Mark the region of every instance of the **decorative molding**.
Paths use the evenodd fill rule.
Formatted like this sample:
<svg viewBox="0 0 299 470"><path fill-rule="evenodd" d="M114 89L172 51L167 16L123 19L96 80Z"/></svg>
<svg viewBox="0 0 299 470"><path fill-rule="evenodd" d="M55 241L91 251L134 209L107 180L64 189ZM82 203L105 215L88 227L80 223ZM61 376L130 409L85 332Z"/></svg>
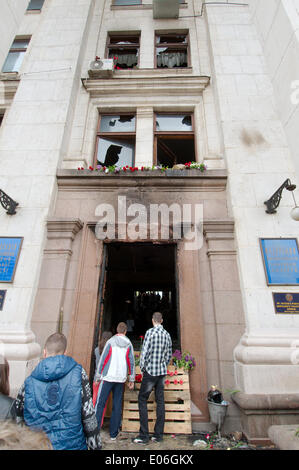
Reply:
<svg viewBox="0 0 299 470"><path fill-rule="evenodd" d="M20 79L20 78L19 74L15 73L7 74L9 73L0 73L0 97L3 96L3 100L5 105L6 105L10 104L14 97L19 85Z"/></svg>
<svg viewBox="0 0 299 470"><path fill-rule="evenodd" d="M176 72L176 76L170 76L169 71L167 75L155 74L155 69L149 69L148 71L142 70L134 70L132 76L120 77L114 72L113 78L106 79L98 78L86 79L82 79L85 88L91 97L111 96L128 95L146 95L155 96L159 95L168 96L178 96L182 95L197 96L201 95L210 82L210 77L206 76L191 76L185 72L185 76L181 76ZM188 80L185 79L188 75Z"/></svg>
<svg viewBox="0 0 299 470"><path fill-rule="evenodd" d="M163 173L156 171L142 172L123 175L106 174L88 170L63 170L61 169L57 171L57 181L59 190L68 191L98 191L102 192L109 191L113 189L117 190L130 187L141 190L147 190L150 188L159 188L159 190L164 190L168 192L181 190L188 191L195 191L200 192L204 191L213 192L221 192L226 190L227 174L226 170L206 170L203 174L196 170L168 170Z"/></svg>

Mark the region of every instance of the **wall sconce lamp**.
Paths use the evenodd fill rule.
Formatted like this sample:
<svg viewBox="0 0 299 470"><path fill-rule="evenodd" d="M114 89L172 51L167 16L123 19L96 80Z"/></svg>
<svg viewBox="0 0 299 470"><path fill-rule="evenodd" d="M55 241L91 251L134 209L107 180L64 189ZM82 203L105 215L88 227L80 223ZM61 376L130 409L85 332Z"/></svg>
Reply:
<svg viewBox="0 0 299 470"><path fill-rule="evenodd" d="M292 184L290 180L288 178L273 195L266 201L263 203L267 206L266 213L271 214L273 214L277 212L276 210L280 203L281 198L283 189L287 189L287 190L292 192L293 200L294 198L294 203L295 205L290 214L292 218L296 221L299 221L299 208L296 202L293 191L296 189L296 185Z"/></svg>
<svg viewBox="0 0 299 470"><path fill-rule="evenodd" d="M12 215L16 214L16 208L19 204L16 202L11 198L3 191L0 188L0 202L2 206L7 212L8 215Z"/></svg>

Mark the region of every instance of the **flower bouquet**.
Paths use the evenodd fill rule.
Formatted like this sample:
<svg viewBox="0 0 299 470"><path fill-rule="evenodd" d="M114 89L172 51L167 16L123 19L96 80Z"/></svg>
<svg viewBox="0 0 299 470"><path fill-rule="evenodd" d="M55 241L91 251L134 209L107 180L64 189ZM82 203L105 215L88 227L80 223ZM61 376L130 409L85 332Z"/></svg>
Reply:
<svg viewBox="0 0 299 470"><path fill-rule="evenodd" d="M186 351L182 352L180 350L176 350L173 354L171 359L174 366L178 368L182 368L185 370L189 370L193 369L196 365L196 363L194 357L192 356L190 352Z"/></svg>

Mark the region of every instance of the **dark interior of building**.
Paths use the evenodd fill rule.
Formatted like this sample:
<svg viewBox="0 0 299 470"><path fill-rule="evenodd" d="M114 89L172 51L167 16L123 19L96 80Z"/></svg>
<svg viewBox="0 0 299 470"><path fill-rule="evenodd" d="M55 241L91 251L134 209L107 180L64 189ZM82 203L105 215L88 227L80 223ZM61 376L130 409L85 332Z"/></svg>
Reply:
<svg viewBox="0 0 299 470"><path fill-rule="evenodd" d="M163 326L171 335L174 347L179 347L179 321L176 279L176 245L167 243L163 244L157 243L112 243L107 245L106 278L103 288L104 298L101 325L101 331L111 331L115 335L117 324L122 321L126 322L128 326L128 336L131 340L135 350L140 350L141 342L140 336L144 336L147 330L153 326L151 320L153 312L160 311L163 315Z"/></svg>

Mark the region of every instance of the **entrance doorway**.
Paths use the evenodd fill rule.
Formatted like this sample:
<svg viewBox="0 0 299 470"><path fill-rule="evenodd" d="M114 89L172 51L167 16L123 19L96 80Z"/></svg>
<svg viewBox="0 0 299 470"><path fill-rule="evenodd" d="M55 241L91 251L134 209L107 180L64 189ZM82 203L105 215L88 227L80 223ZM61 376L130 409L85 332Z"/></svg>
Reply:
<svg viewBox="0 0 299 470"><path fill-rule="evenodd" d="M128 326L128 336L132 342L135 350L139 350L141 343L140 336L144 336L147 330L153 326L151 320L153 312L160 311L163 315L163 325L170 334L173 342L173 348L180 348L179 310L176 265L176 244L134 243L116 243L105 243L103 262L99 290L99 302L95 338L95 346L102 331L110 331L115 335L117 324L122 321L126 322Z"/></svg>

